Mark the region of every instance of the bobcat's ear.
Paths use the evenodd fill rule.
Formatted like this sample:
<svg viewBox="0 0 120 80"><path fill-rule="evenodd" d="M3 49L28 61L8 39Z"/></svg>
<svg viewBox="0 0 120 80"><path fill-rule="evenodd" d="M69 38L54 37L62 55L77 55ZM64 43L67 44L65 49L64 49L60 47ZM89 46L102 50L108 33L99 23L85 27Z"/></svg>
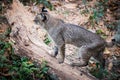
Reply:
<svg viewBox="0 0 120 80"><path fill-rule="evenodd" d="M43 5L42 10L42 12L48 12Z"/></svg>
<svg viewBox="0 0 120 80"><path fill-rule="evenodd" d="M41 13L40 13L42 21L45 22L47 19L47 14L46 13L48 12L43 5L42 9Z"/></svg>
<svg viewBox="0 0 120 80"><path fill-rule="evenodd" d="M40 13L42 21L45 22L47 19L47 17L45 13Z"/></svg>

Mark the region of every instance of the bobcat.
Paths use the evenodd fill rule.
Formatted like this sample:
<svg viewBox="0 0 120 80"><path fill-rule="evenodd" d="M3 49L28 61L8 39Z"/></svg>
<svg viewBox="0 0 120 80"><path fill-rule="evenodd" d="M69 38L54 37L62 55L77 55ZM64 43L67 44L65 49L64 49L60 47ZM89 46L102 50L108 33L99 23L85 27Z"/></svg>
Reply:
<svg viewBox="0 0 120 80"><path fill-rule="evenodd" d="M52 38L56 44L55 51L55 52L54 56L56 57L59 50L61 56L58 60L59 63L63 63L65 58L65 44L71 44L76 46L79 47L79 57L80 63L71 63L72 66L78 66L80 67L85 66L87 65L89 60L91 56L100 61L100 62L104 67L105 63L103 56L103 52L107 44L107 42L98 35L89 31L88 30L81 27L80 26L68 23L65 23L63 20L59 19L56 18L50 15L47 11L48 10L44 10L44 7L39 15L38 13L37 16L36 16L34 21L38 24L42 25L45 30L47 30L48 33Z"/></svg>

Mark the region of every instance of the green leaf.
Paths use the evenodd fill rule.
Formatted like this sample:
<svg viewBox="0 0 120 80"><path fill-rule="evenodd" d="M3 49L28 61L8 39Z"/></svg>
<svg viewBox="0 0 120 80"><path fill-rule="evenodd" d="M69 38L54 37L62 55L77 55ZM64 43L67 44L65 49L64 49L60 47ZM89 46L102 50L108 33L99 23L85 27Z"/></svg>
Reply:
<svg viewBox="0 0 120 80"><path fill-rule="evenodd" d="M45 44L47 44L48 45L51 41L51 39L47 36L48 37L44 40Z"/></svg>
<svg viewBox="0 0 120 80"><path fill-rule="evenodd" d="M103 33L102 30L98 29L100 30L96 30L97 35L98 34L102 34Z"/></svg>
<svg viewBox="0 0 120 80"><path fill-rule="evenodd" d="M23 62L28 61L28 58L26 57L22 57L21 60Z"/></svg>
<svg viewBox="0 0 120 80"><path fill-rule="evenodd" d="M5 56L1 56L1 61L7 61L7 58Z"/></svg>
<svg viewBox="0 0 120 80"><path fill-rule="evenodd" d="M18 71L18 67L12 67L12 70Z"/></svg>
<svg viewBox="0 0 120 80"><path fill-rule="evenodd" d="M4 50L0 50L0 55L3 55L5 51Z"/></svg>
<svg viewBox="0 0 120 80"><path fill-rule="evenodd" d="M44 75L45 74L40 74L39 76L41 79Z"/></svg>
<svg viewBox="0 0 120 80"><path fill-rule="evenodd" d="M7 80L7 78L3 76L1 76L0 80Z"/></svg>
<svg viewBox="0 0 120 80"><path fill-rule="evenodd" d="M42 68L46 67L47 63L46 61L42 61L41 65L41 69Z"/></svg>
<svg viewBox="0 0 120 80"><path fill-rule="evenodd" d="M5 47L6 49L11 47L11 44L9 43L5 43Z"/></svg>
<svg viewBox="0 0 120 80"><path fill-rule="evenodd" d="M44 73L47 73L49 69L48 67L44 67L44 69L43 67L41 71Z"/></svg>
<svg viewBox="0 0 120 80"><path fill-rule="evenodd" d="M39 71L39 68L29 68L33 71Z"/></svg>
<svg viewBox="0 0 120 80"><path fill-rule="evenodd" d="M27 62L22 62L21 66L24 67L28 67Z"/></svg>
<svg viewBox="0 0 120 80"><path fill-rule="evenodd" d="M22 74L23 73L28 74L30 74L34 72L28 68L24 67L21 69Z"/></svg>

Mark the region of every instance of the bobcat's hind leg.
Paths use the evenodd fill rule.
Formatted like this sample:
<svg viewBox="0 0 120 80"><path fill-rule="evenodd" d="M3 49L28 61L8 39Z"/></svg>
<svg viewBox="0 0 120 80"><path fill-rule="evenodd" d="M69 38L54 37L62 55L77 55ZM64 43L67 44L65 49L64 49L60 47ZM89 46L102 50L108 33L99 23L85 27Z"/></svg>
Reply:
<svg viewBox="0 0 120 80"><path fill-rule="evenodd" d="M79 63L76 63L74 62L69 65L74 66L83 67L88 65L89 60L92 55L93 54L89 52L89 48L87 46L83 46L79 49L78 53Z"/></svg>

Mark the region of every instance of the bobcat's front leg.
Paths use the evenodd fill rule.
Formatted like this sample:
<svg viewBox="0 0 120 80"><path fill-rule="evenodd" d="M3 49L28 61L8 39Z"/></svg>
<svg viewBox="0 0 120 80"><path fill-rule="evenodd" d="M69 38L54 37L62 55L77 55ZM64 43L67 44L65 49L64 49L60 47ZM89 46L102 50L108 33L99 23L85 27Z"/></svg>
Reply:
<svg viewBox="0 0 120 80"><path fill-rule="evenodd" d="M65 58L65 44L63 44L60 48L59 46L60 56L58 59L58 62L61 63L63 63Z"/></svg>

